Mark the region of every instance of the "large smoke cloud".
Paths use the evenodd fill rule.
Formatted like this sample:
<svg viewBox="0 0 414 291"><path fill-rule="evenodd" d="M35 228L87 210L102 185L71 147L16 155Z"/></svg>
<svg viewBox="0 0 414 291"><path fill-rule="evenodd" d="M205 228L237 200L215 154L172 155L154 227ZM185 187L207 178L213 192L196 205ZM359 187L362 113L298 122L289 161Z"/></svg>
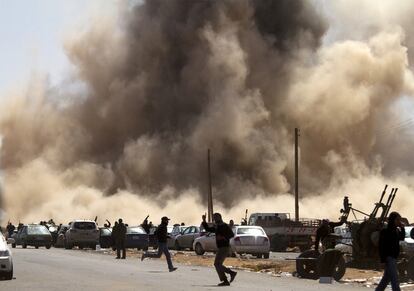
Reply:
<svg viewBox="0 0 414 291"><path fill-rule="evenodd" d="M67 88L52 88L35 79L26 92L7 100L1 109L0 130L3 140L1 151L1 165L4 172L6 208L13 219L35 220L47 216L69 219L76 215L86 217L123 215L129 218L167 211L179 219L194 220L204 208L202 200L206 187L206 150L211 147L213 158L213 173L215 199L234 216L244 208L273 211L286 210L292 183L292 133L295 126L301 127L301 188L306 215L322 215L311 210L315 202L330 196L335 211L342 192L363 190L376 194L385 182L398 183L408 191L412 187L400 176L411 177L413 167L403 157L413 143L410 138L390 152L389 137L376 134L378 130L395 122L395 111L391 110L401 96L413 94L414 84L408 61L410 39L401 25L377 30L373 35L347 41L344 31L337 32L343 40L321 45L329 24L308 1L178 1L151 1L121 10L116 21L101 21L64 43L69 57L76 68L75 76L83 85L81 93L69 94ZM183 214L182 207L193 210ZM345 11L337 6L332 11Z"/></svg>

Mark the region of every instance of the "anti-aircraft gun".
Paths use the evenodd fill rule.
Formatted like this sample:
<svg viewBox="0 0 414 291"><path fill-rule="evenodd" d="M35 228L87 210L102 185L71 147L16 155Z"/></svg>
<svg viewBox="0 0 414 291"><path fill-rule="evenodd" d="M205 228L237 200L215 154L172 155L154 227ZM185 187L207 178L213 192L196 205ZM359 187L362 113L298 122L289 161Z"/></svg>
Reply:
<svg viewBox="0 0 414 291"><path fill-rule="evenodd" d="M381 194L379 201L375 204L374 208L370 214L354 208L349 202L348 196L344 198L344 206L341 210L341 220L346 221L351 232L352 242L352 256L346 260L341 255L336 264L331 266L333 276L336 280L340 280L344 274L346 266L367 269L379 269L380 265L378 252L379 238L380 231L384 228L389 213L399 188L392 188L385 203L388 185L387 184ZM297 271L300 277L314 279L319 278L322 269L326 269L324 265L324 257L329 252L339 252L331 249L321 254L314 250L309 250L302 253L297 260ZM397 261L401 279L409 279L414 280L414 258L402 253L401 258ZM351 212L355 220L348 222ZM357 215L363 215L363 218L358 219Z"/></svg>
<svg viewBox="0 0 414 291"><path fill-rule="evenodd" d="M355 211L351 206L355 219L350 225L350 227L352 238L352 264L358 267L378 267L378 255L379 233L384 227L385 222L394 201L398 188L392 188L392 189L385 204L383 201L386 194L388 185L386 185L381 195L379 202L375 203L374 208L370 214L363 213L362 211L357 211L365 215L363 221L356 219Z"/></svg>

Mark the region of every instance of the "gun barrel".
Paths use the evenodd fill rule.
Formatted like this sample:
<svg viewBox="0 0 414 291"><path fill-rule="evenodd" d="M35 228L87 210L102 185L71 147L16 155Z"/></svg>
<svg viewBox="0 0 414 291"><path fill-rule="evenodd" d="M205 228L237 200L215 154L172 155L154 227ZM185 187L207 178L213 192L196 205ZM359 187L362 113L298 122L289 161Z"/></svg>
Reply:
<svg viewBox="0 0 414 291"><path fill-rule="evenodd" d="M382 203L383 197L385 196L388 185L386 184L382 193L379 203Z"/></svg>

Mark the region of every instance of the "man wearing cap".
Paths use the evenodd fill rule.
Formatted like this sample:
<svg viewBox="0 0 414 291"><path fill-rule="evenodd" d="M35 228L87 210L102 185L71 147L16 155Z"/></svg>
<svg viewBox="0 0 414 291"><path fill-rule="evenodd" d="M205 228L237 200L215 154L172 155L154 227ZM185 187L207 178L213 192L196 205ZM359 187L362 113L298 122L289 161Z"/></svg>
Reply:
<svg viewBox="0 0 414 291"><path fill-rule="evenodd" d="M157 228L155 235L157 236L158 244L158 253L153 253L145 252L142 254L141 261L142 261L146 258L160 258L163 252L165 256L167 261L167 262L170 273L178 269L177 268L173 266L170 253L168 249L167 242L168 237L167 230L168 223L170 219L169 218L165 216L161 218L161 223Z"/></svg>

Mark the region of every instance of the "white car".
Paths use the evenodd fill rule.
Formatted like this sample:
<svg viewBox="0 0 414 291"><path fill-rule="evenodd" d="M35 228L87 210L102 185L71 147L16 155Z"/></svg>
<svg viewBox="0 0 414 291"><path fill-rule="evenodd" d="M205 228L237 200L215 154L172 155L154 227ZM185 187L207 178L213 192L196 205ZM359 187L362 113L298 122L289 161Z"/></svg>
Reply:
<svg viewBox="0 0 414 291"><path fill-rule="evenodd" d="M265 259L269 258L270 250L270 243L268 238L265 232L262 227L258 226L236 226L232 228L235 235L230 241L230 245L233 253L244 254L250 254L254 255L259 258L263 257ZM215 252L217 249L215 237L215 233L209 233L194 240L193 247L197 255L202 255L206 252Z"/></svg>
<svg viewBox="0 0 414 291"><path fill-rule="evenodd" d="M0 231L0 277L3 277L8 280L12 280L13 278L13 263L11 250L10 250L4 237ZM11 242L14 240L10 238Z"/></svg>
<svg viewBox="0 0 414 291"><path fill-rule="evenodd" d="M65 234L64 245L65 249L71 249L75 246L77 246L81 249L87 247L94 249L99 242L99 238L100 234L96 222L92 220L76 220L71 222L70 223L68 229Z"/></svg>
<svg viewBox="0 0 414 291"><path fill-rule="evenodd" d="M414 227L412 226L407 226L406 228L405 226L406 237L405 235L405 240L400 242L400 246L401 246L403 252L407 254L407 255L411 257L414 256Z"/></svg>

